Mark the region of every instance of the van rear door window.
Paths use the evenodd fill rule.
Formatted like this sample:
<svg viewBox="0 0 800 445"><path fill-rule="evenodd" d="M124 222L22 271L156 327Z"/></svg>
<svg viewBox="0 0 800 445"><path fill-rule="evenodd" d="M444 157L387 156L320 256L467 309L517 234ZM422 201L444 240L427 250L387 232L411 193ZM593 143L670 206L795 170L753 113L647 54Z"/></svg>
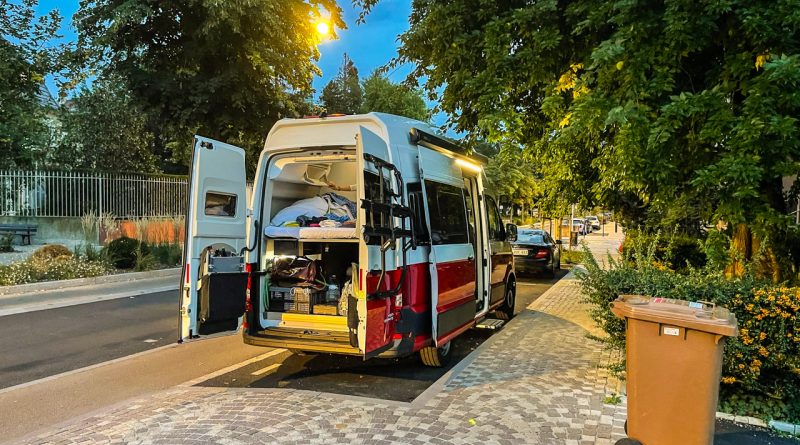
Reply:
<svg viewBox="0 0 800 445"><path fill-rule="evenodd" d="M235 195L212 192L207 192L205 198L204 214L210 216L235 217L237 200L237 196Z"/></svg>
<svg viewBox="0 0 800 445"><path fill-rule="evenodd" d="M431 181L425 181L425 186L430 217L431 241L434 245L453 244L464 244L469 243L467 224L466 204L463 189L449 185Z"/></svg>

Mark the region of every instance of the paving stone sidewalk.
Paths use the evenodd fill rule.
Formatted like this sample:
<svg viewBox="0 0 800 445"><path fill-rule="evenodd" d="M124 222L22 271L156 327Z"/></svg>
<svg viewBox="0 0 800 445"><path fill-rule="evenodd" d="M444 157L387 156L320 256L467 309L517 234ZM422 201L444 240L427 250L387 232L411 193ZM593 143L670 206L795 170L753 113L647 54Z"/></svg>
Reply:
<svg viewBox="0 0 800 445"><path fill-rule="evenodd" d="M611 358L599 343L586 337L594 329L581 299L580 286L571 272L473 353L471 363L456 374L433 396L424 395L411 403L391 402L296 390L211 388L183 386L123 404L28 439L24 443L114 443L157 444L189 443L206 444L485 444L612 444L623 436L624 406L603 404L605 397L615 391L617 384L603 367Z"/></svg>

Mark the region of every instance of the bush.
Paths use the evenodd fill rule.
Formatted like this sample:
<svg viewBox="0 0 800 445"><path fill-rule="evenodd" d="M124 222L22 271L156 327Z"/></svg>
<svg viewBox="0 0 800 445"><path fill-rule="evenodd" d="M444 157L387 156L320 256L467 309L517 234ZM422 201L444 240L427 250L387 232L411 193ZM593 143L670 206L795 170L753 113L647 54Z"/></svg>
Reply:
<svg viewBox="0 0 800 445"><path fill-rule="evenodd" d="M106 263L99 261L88 261L84 259L64 255L56 258L38 258L32 257L27 260L5 266L0 266L0 285L14 285L45 281L92 277L108 274L110 268Z"/></svg>
<svg viewBox="0 0 800 445"><path fill-rule="evenodd" d="M569 250L565 249L561 251L561 262L565 264L579 264L583 262L585 254L582 250Z"/></svg>
<svg viewBox="0 0 800 445"><path fill-rule="evenodd" d="M15 252L12 245L13 239L13 235L9 234L4 235L0 236L0 252Z"/></svg>
<svg viewBox="0 0 800 445"><path fill-rule="evenodd" d="M699 239L676 232L668 236L659 233L649 234L638 230L628 229L625 238L620 250L629 258L634 256L643 250L652 249L652 255L656 261L671 269L684 272L689 268L698 268L706 265L707 259L703 243Z"/></svg>
<svg viewBox="0 0 800 445"><path fill-rule="evenodd" d="M709 268L698 269L688 268L682 273L671 270L654 259L657 246L652 244L619 262L609 258L610 267L602 270L590 254L585 261L586 271L579 274L587 299L592 305L591 316L608 335L607 342L610 347L625 349L625 323L610 312L611 302L621 294L637 294L694 301L706 300L728 308L736 315L740 329L740 336L727 340L720 400L722 408L735 414L785 419L791 421L800 421L800 288L775 287L748 274L741 278L727 279L721 270Z"/></svg>
<svg viewBox="0 0 800 445"><path fill-rule="evenodd" d="M34 251L31 257L36 259L45 260L54 259L58 257L70 257L73 255L71 250L64 246L59 244L49 244L41 247Z"/></svg>
<svg viewBox="0 0 800 445"><path fill-rule="evenodd" d="M150 253L149 247L146 243L127 237L121 237L111 242L104 250L104 254L114 266L119 269L130 269L136 266L138 256L144 256Z"/></svg>
<svg viewBox="0 0 800 445"><path fill-rule="evenodd" d="M81 245L76 246L75 251L75 256L90 261L99 261L103 260L103 252L97 248L94 244L90 243L80 244Z"/></svg>
<svg viewBox="0 0 800 445"><path fill-rule="evenodd" d="M151 253L155 258L159 264L167 267L171 267L182 264L181 263L183 252L181 246L177 244L163 244L151 247Z"/></svg>

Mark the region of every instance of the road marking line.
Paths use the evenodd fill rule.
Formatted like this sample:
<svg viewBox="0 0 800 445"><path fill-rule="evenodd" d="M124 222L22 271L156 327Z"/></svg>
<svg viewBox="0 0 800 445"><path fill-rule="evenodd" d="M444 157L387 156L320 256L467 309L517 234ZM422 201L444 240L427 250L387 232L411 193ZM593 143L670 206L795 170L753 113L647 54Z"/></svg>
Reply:
<svg viewBox="0 0 800 445"><path fill-rule="evenodd" d="M155 343L159 341L155 339L147 339L142 342L149 343Z"/></svg>
<svg viewBox="0 0 800 445"><path fill-rule="evenodd" d="M188 381L181 384L178 386L193 386L211 379L228 373L234 371L243 367L283 353L288 351L287 349L279 348L244 361L205 375Z"/></svg>
<svg viewBox="0 0 800 445"><path fill-rule="evenodd" d="M281 366L281 364L280 363L276 363L259 370L251 373L251 375L255 376L259 376L263 374L267 373Z"/></svg>
<svg viewBox="0 0 800 445"><path fill-rule="evenodd" d="M5 298L5 301L1 301L5 307L0 310L0 317L5 316L51 309L80 305L125 298L129 298L157 293L172 291L178 291L177 286L173 285L159 287L143 290L124 291L117 294L100 295L72 297L67 297L50 300L44 300L14 304L7 304L12 297ZM73 288L69 288L68 291L77 291Z"/></svg>

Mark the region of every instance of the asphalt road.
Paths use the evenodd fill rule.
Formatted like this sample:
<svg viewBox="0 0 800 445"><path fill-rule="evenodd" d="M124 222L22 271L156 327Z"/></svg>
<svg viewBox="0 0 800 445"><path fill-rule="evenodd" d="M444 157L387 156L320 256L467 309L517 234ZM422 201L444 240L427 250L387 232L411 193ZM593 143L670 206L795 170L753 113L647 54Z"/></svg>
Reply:
<svg viewBox="0 0 800 445"><path fill-rule="evenodd" d="M453 343L452 356L447 366L440 368L433 368L422 365L417 355L398 359L374 359L366 361L357 357L322 354L312 354L298 355L287 352L252 363L198 384L198 386L227 387L286 388L325 392L407 402L412 401L492 335L492 331L473 329L456 338ZM519 277L515 312L520 312L568 272L562 269L554 278L534 276Z"/></svg>
<svg viewBox="0 0 800 445"><path fill-rule="evenodd" d="M178 334L178 306L177 290L131 297L5 316L0 319L0 389L129 355L175 342Z"/></svg>

